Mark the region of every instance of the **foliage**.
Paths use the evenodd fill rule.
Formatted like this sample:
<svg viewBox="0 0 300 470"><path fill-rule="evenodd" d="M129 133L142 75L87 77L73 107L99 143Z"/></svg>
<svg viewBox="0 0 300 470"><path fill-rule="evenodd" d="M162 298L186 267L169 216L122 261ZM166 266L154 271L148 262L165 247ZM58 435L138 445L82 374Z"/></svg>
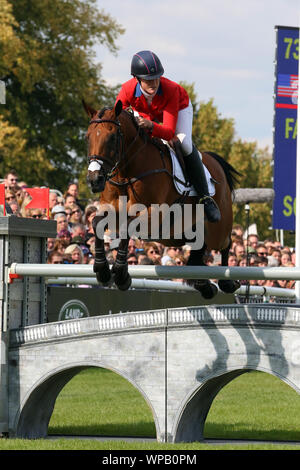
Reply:
<svg viewBox="0 0 300 470"><path fill-rule="evenodd" d="M6 86L6 104L1 110L0 173L4 174L10 168L16 168L21 178L29 184L46 184L63 190L68 181L77 177L85 160L86 151L84 133L87 123L87 119L81 103L82 98L100 106L113 102L116 93L115 89L107 86L101 77L101 66L94 63L93 45L101 44L113 53L117 51L116 40L124 31L116 21L96 7L96 0L0 0L0 79L4 81Z"/></svg>
<svg viewBox="0 0 300 470"><path fill-rule="evenodd" d="M225 118L220 115L212 98L206 102L202 101L198 103L196 94L194 90L194 84L188 84L185 82L180 82L188 92L194 108L193 135L193 141L198 148L203 151L207 150L215 152L222 156L227 161L241 174L239 181L238 187L243 188L272 188L272 175L271 156L267 148L263 149L258 148L257 142L251 142L243 141L235 136L235 124L233 118ZM256 223L259 231L259 235L262 240L273 235L269 228L271 221L271 208L269 203L257 203L255 204L250 204L250 219L249 223ZM234 222L240 224L245 228L247 227L247 214L243 205L234 204Z"/></svg>

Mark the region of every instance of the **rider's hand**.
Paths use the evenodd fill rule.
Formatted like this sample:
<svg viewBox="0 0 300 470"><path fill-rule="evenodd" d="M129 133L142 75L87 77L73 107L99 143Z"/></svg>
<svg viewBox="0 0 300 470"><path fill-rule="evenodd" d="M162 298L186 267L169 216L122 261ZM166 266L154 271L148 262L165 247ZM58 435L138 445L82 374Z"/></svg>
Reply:
<svg viewBox="0 0 300 470"><path fill-rule="evenodd" d="M144 129L151 131L153 130L153 123L152 121L147 119L140 116L139 116L136 118L139 126Z"/></svg>

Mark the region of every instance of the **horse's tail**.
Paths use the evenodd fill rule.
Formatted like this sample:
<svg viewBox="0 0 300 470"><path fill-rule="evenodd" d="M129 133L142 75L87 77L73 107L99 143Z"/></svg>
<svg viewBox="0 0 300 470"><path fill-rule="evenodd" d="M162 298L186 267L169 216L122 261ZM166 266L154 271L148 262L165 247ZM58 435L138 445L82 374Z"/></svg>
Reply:
<svg viewBox="0 0 300 470"><path fill-rule="evenodd" d="M212 157L220 164L223 169L231 192L233 192L236 186L239 182L239 177L243 176L230 164L226 161L219 155L215 153L210 151L203 152L207 154L208 154Z"/></svg>

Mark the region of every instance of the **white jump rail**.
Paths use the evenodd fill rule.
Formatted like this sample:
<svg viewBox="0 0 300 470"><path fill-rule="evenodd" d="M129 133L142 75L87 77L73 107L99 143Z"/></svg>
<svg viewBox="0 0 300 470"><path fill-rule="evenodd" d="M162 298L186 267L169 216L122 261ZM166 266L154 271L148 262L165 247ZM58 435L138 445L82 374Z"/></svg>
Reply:
<svg viewBox="0 0 300 470"><path fill-rule="evenodd" d="M300 267L238 267L216 266L172 266L141 265L137 266L129 266L128 270L132 278L169 279L204 279L257 280L300 280ZM95 277L93 270L93 265L80 265L68 264L64 265L12 263L8 271L9 277L17 275L22 276L61 277Z"/></svg>

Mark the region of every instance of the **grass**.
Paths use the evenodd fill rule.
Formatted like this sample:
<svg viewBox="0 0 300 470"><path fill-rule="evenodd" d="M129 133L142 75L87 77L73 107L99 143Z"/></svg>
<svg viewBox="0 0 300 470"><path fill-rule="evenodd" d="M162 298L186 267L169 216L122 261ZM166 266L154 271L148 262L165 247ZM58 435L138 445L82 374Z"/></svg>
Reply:
<svg viewBox="0 0 300 470"><path fill-rule="evenodd" d="M124 379L112 372L104 369L90 368L80 373L65 386L58 397L48 430L49 435L65 435L108 436L104 442L90 439L69 439L61 438L42 440L0 439L0 450L156 450L256 450L293 450L300 450L300 446L290 444L267 444L263 443L247 444L217 444L191 443L171 444L152 442L131 442L110 440L109 436L130 436L155 438L155 428L151 411L138 391ZM215 399L207 417L204 434L206 438L263 440L300 441L300 403L299 396L292 388L273 376L258 372L251 372L238 377L221 390Z"/></svg>

